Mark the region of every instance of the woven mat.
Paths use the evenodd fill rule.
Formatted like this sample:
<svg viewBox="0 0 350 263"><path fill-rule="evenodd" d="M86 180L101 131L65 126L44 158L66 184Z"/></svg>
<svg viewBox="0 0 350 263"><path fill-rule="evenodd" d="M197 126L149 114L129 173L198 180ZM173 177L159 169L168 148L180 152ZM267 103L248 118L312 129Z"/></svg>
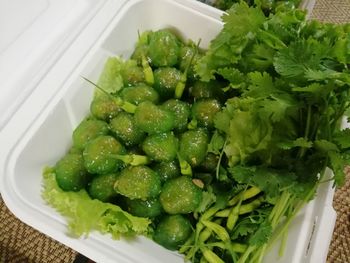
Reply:
<svg viewBox="0 0 350 263"><path fill-rule="evenodd" d="M73 262L76 257L77 253L71 249L61 244L31 228L20 221L6 208L0 196L0 263L21 263L68 262ZM347 182L343 188L337 190L334 197L333 206L337 212L337 219L331 243L327 260L328 263L350 263L350 168L349 170ZM350 21L350 0L317 0L313 11L311 15L311 19L317 19L324 22L341 23L345 23Z"/></svg>
<svg viewBox="0 0 350 263"><path fill-rule="evenodd" d="M337 213L337 219L331 243L329 249L327 260L327 263L350 263L350 169L347 170L347 180L345 185L341 188L336 190L333 202L333 206ZM350 22L350 0L317 0L311 15L311 19L316 19L323 22L338 23L345 23Z"/></svg>
<svg viewBox="0 0 350 263"><path fill-rule="evenodd" d="M328 257L326 262L333 263L350 263L350 166L347 172L347 179L345 185L341 188L336 191L333 201L333 206L337 213L337 219L331 243L329 249Z"/></svg>
<svg viewBox="0 0 350 263"><path fill-rule="evenodd" d="M73 262L77 253L69 248L35 230L18 220L8 209L4 204L0 196L0 263L26 263L67 262Z"/></svg>

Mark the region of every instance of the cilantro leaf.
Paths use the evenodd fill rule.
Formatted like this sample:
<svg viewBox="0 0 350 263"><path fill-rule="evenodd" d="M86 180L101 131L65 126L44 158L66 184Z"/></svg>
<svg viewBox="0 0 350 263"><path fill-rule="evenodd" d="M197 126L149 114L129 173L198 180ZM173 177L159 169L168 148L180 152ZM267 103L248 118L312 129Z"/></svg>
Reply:
<svg viewBox="0 0 350 263"><path fill-rule="evenodd" d="M342 130L335 133L334 136L334 140L338 146L342 149L349 149L350 147L350 128L349 128Z"/></svg>
<svg viewBox="0 0 350 263"><path fill-rule="evenodd" d="M337 152L331 150L328 154L330 161L330 167L332 170L334 174L334 179L336 186L340 186L344 185L345 179L345 167L349 165L350 165L350 154L341 154Z"/></svg>
<svg viewBox="0 0 350 263"><path fill-rule="evenodd" d="M223 147L225 143L225 138L216 130L212 136L210 143L208 145L208 152L211 152L215 154L220 154L221 150Z"/></svg>
<svg viewBox="0 0 350 263"><path fill-rule="evenodd" d="M267 243L269 239L272 234L272 227L270 223L266 220L262 223L261 223L259 227L255 233L250 237L249 242L250 245L261 246Z"/></svg>
<svg viewBox="0 0 350 263"><path fill-rule="evenodd" d="M255 166L247 166L237 165L229 169L229 172L232 178L237 181L237 182L256 186L264 191L266 195L272 198L277 197L284 188L289 187L296 184L296 174L286 171L282 171L270 168L261 167Z"/></svg>

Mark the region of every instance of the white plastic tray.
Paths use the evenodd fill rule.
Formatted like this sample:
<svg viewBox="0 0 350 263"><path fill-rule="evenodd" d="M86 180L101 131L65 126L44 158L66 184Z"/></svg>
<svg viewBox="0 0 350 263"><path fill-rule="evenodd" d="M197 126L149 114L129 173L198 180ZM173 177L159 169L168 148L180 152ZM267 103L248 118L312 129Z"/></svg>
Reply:
<svg viewBox="0 0 350 263"><path fill-rule="evenodd" d="M49 67L43 66L40 72L44 72L26 97L11 115L0 134L0 188L3 199L11 211L22 221L68 246L97 262L105 263L112 262L124 263L131 262L174 263L183 262L183 258L177 254L166 250L148 239L140 237L133 241L114 241L109 236L93 233L86 238L72 238L67 235L66 221L56 211L45 204L40 195L41 191L42 170L44 166L54 164L69 148L73 129L88 112L93 89L79 77L84 76L96 82L107 57L114 54L129 56L137 40L137 32L150 29L154 30L166 27L174 27L183 37L195 40L200 38L202 47L206 47L210 41L222 27L220 11L195 1L185 0L150 0L110 1L106 0L84 28ZM320 188L316 199L303 210L292 224L285 256L279 261L276 255L277 246L266 258L265 262L299 263L304 262L320 263L325 262L329 244L334 226L336 215L331 205L334 191L329 182Z"/></svg>

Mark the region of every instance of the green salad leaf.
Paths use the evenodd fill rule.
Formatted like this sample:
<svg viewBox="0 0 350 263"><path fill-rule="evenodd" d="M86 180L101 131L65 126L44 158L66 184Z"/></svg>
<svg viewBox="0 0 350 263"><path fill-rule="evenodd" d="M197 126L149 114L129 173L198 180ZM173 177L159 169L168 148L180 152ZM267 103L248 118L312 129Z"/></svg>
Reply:
<svg viewBox="0 0 350 263"><path fill-rule="evenodd" d="M91 199L87 192L85 190L81 190L78 192L65 192L58 186L55 178L55 174L52 168L46 168L43 174L43 186L42 197L49 205L53 207L61 214L67 218L68 222L69 233L76 236L86 235L93 230L97 230L103 233L110 233L114 239L119 239L121 234L126 235L147 235L149 231L149 224L152 222L148 219L134 216L122 210L119 206L109 203L105 203L95 199Z"/></svg>
<svg viewBox="0 0 350 263"><path fill-rule="evenodd" d="M123 86L123 80L121 74L120 74L123 62L120 58L116 57L112 57L108 58L104 65L103 71L102 71L97 83L101 88L107 92L112 93L116 92L117 91ZM102 92L97 90L96 89L97 94Z"/></svg>

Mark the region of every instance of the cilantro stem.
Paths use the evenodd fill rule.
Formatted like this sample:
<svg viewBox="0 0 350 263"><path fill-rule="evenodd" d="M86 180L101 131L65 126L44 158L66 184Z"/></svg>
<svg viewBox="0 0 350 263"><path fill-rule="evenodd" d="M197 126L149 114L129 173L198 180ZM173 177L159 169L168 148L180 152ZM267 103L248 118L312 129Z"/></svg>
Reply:
<svg viewBox="0 0 350 263"><path fill-rule="evenodd" d="M227 139L226 139L222 147L222 149L220 153L218 163L217 161L216 172L216 179L219 179L220 175L220 167L222 159L224 152L225 147L227 142Z"/></svg>
<svg viewBox="0 0 350 263"><path fill-rule="evenodd" d="M311 122L311 117L312 113L311 110L311 106L309 103L307 110L307 116L305 130L304 135L304 139L306 139L307 140L309 135ZM307 148L303 147L301 147L299 152L298 154L298 158L300 159L305 155L306 151Z"/></svg>
<svg viewBox="0 0 350 263"><path fill-rule="evenodd" d="M256 246L248 246L248 247L240 258L237 263L243 263L247 262L248 258L252 252L256 249Z"/></svg>

